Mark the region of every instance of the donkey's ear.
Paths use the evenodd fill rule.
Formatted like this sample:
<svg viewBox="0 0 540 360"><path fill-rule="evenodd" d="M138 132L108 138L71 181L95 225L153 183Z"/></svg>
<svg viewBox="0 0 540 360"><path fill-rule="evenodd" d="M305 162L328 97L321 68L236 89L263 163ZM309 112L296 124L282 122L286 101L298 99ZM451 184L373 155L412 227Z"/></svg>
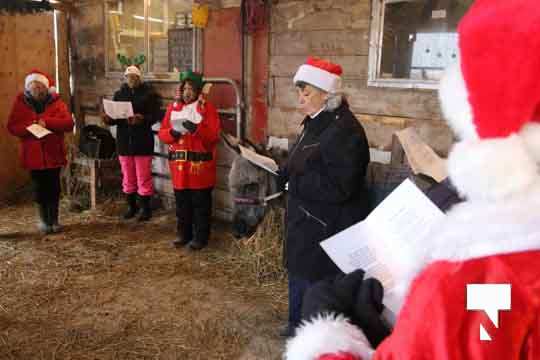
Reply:
<svg viewBox="0 0 540 360"><path fill-rule="evenodd" d="M256 153L269 157L271 157L271 154L265 149L264 145L255 144L248 139L244 139L245 143L251 147Z"/></svg>
<svg viewBox="0 0 540 360"><path fill-rule="evenodd" d="M220 135L224 142L226 146L235 152L239 155L240 155L240 151L239 144L238 140L237 140L230 135L223 132L221 132Z"/></svg>

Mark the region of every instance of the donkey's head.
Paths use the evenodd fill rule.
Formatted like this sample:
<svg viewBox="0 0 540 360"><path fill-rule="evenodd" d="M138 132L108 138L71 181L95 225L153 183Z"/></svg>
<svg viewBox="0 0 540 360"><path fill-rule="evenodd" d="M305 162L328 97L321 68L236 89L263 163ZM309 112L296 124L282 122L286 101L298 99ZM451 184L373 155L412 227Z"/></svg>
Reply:
<svg viewBox="0 0 540 360"><path fill-rule="evenodd" d="M248 236L254 233L258 224L262 221L266 213L269 196L278 193L277 181L277 177L262 169L254 165L240 155L238 155L233 162L229 175L229 187L234 202L233 207L233 233L235 237L241 237ZM268 151L254 144L245 144L253 150L266 156L273 157L279 164L286 155L286 152L276 150L276 149Z"/></svg>

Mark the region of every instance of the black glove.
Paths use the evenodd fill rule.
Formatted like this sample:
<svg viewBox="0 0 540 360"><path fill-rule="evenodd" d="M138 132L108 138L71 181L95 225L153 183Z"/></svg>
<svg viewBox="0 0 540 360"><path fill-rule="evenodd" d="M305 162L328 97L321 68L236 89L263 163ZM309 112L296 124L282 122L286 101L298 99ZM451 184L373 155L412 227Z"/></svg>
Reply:
<svg viewBox="0 0 540 360"><path fill-rule="evenodd" d="M181 133L177 131L172 128L171 128L169 132L170 134L173 138L178 139L180 138L182 134Z"/></svg>
<svg viewBox="0 0 540 360"><path fill-rule="evenodd" d="M321 313L329 313L342 314L351 319L354 312L354 308L356 301L357 290L361 285L364 275L364 270L358 270L347 275L340 275L333 279L329 279L318 282L309 289L304 296L302 307L302 319L307 320Z"/></svg>
<svg viewBox="0 0 540 360"><path fill-rule="evenodd" d="M370 278L363 281L356 294L356 300L353 311L353 322L362 329L372 346L375 348L390 334L390 329L381 318L381 314L384 308L382 302L384 294L384 290L382 284L376 279Z"/></svg>
<svg viewBox="0 0 540 360"><path fill-rule="evenodd" d="M344 315L355 325L361 328L372 346L375 348L390 334L390 330L385 324L380 315L383 309L382 301L384 292L382 286L378 280L371 278L363 281L364 274L364 270L357 270L349 275L340 275L334 279L324 280L317 283L308 290L304 296L302 308L302 320L308 320L319 314L326 313L332 313Z"/></svg>
<svg viewBox="0 0 540 360"><path fill-rule="evenodd" d="M195 133L198 127L198 125L189 120L187 120L182 123L182 124L191 134Z"/></svg>

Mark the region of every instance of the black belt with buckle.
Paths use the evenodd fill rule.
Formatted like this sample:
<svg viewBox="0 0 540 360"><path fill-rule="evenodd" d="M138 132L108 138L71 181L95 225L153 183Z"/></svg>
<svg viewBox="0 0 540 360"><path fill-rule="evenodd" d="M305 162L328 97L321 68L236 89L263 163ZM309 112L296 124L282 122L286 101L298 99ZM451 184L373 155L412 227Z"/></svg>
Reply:
<svg viewBox="0 0 540 360"><path fill-rule="evenodd" d="M187 161L198 162L211 161L213 157L212 153L194 152L185 150L175 151L176 152L169 153L169 160L174 161Z"/></svg>

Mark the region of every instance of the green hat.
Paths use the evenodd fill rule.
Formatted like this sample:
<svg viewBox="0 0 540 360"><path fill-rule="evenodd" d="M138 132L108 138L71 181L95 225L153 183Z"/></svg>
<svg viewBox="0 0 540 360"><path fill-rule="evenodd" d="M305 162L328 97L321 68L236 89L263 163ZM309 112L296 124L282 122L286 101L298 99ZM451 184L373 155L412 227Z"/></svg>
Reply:
<svg viewBox="0 0 540 360"><path fill-rule="evenodd" d="M197 73L190 70L180 72L179 79L182 83L186 80L190 80L196 86L200 89L202 88L203 82L203 76L201 73Z"/></svg>

